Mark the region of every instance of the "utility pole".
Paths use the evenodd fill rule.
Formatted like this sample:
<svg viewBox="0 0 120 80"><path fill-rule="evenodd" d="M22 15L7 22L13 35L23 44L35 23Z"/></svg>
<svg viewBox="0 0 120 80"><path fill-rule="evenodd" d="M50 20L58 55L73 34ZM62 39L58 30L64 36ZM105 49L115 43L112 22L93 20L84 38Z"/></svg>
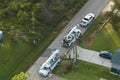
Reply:
<svg viewBox="0 0 120 80"><path fill-rule="evenodd" d="M73 63L74 67L77 67L77 47L75 43L77 42L75 42L73 46Z"/></svg>

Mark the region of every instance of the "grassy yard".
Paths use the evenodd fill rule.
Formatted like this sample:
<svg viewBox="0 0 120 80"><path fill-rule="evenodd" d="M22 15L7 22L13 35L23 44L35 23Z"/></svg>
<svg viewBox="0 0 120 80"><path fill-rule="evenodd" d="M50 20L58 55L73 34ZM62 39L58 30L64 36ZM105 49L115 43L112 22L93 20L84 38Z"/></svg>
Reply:
<svg viewBox="0 0 120 80"><path fill-rule="evenodd" d="M78 65L77 63L78 67L77 68L72 70L69 72L65 74L57 74L60 75L62 77L66 78L68 80L99 80L101 78L105 78L107 80L119 80L120 78L117 76L110 73L109 69L101 66L97 65L82 61L78 61Z"/></svg>
<svg viewBox="0 0 120 80"><path fill-rule="evenodd" d="M104 22L104 18L101 17L101 14L88 29L85 33L81 39L78 44L82 47L98 51L105 50L112 52L115 52L116 49L120 48L120 36L116 33L118 32L113 31L115 30L113 29L111 24L109 23L105 25L106 26L101 29L100 30L101 25L100 23L103 19Z"/></svg>
<svg viewBox="0 0 120 80"><path fill-rule="evenodd" d="M1 52L0 57L0 65L1 63L0 67L1 71L0 69L0 80L10 80L10 79L13 75L17 74L22 71L26 71L34 62L41 54L47 47L51 42L57 35L59 33L52 33L45 39L47 40L43 40L43 42L37 46L38 47L29 44L22 41L18 41L17 44L12 42L12 41L8 39L6 41L6 39L1 43L0 44L0 52L1 50L0 54ZM5 36L4 38L6 38Z"/></svg>
<svg viewBox="0 0 120 80"><path fill-rule="evenodd" d="M106 27L105 25L105 30L108 35L113 42L114 43L114 47L119 48L120 48L120 35L118 35L116 31L115 31L110 23L107 23Z"/></svg>
<svg viewBox="0 0 120 80"><path fill-rule="evenodd" d="M0 69L0 79L4 79L5 80L11 76L12 75L13 75L16 70L21 63L22 61L23 63L24 59L28 57L28 53L32 52L29 50L32 50L32 47L29 45L22 42L19 42L16 46L15 44L10 42L11 41L6 40L8 41L4 41L4 43L0 44L0 65L1 63L0 67L1 71ZM24 64L24 66L26 65L28 64Z"/></svg>

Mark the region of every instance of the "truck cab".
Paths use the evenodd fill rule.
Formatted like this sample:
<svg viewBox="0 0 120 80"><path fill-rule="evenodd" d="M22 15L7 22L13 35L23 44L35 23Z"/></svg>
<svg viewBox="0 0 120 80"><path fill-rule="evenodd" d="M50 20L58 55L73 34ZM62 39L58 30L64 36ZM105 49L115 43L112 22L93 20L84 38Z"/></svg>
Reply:
<svg viewBox="0 0 120 80"><path fill-rule="evenodd" d="M81 34L81 30L76 27L78 26L73 27L71 30L70 30L66 36L65 35L62 41L61 40L62 46L66 47L70 47L76 40L80 38Z"/></svg>

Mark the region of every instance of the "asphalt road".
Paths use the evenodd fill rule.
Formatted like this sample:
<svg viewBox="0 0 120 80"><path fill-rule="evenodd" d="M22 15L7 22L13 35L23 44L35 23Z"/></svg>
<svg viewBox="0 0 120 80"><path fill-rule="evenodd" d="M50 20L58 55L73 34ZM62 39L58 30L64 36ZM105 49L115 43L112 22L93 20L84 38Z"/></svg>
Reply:
<svg viewBox="0 0 120 80"><path fill-rule="evenodd" d="M56 76L55 75L50 78L44 78L42 77L38 74L39 68L45 60L47 60L48 57L50 53L49 49L56 48L62 51L63 53L67 51L67 49L62 47L61 44L61 42L63 38L67 33L70 29L71 28L75 25L80 23L81 20L86 14L91 13L95 14L96 18L99 14L105 7L109 1L110 0L88 0L88 1L83 7L73 18L68 24L65 28L58 36L50 45L43 54L43 55L39 57L35 63L31 67L28 71L30 74L28 77L28 80L30 80L30 78L33 78L35 80L65 80L62 78L60 78ZM80 28L82 32L82 35L86 30L86 29L81 27Z"/></svg>
<svg viewBox="0 0 120 80"><path fill-rule="evenodd" d="M73 18L68 24L65 29L60 33L62 34L59 34L59 35L51 44L48 48L54 48L54 47L62 51L63 52L64 52L68 49L66 49L61 46L61 42L63 38L67 33L70 29L71 28L77 24L79 24L81 20L86 14L91 13L95 14L96 18L98 16L100 12L104 9L107 4L108 4L109 0L88 0L88 1L85 5ZM86 30L85 28L80 27L80 29L82 32L83 35Z"/></svg>

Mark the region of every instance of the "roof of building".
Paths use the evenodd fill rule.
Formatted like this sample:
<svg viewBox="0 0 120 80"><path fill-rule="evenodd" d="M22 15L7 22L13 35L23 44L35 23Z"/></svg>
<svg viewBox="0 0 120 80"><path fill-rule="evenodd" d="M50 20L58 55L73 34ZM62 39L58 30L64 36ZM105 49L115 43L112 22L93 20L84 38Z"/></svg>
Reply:
<svg viewBox="0 0 120 80"><path fill-rule="evenodd" d="M120 49L118 49L113 55L111 62L120 66Z"/></svg>

